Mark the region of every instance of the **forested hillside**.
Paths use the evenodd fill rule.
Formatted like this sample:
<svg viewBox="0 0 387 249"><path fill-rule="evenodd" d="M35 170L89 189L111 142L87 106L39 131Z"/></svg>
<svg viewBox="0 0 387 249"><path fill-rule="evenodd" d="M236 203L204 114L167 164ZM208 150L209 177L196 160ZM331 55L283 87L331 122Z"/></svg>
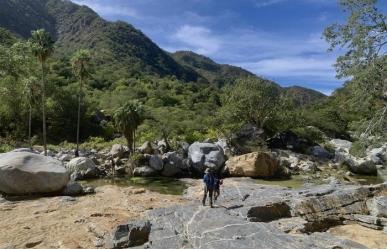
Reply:
<svg viewBox="0 0 387 249"><path fill-rule="evenodd" d="M45 68L46 78L45 90L46 94L48 139L50 143L75 142L79 93L82 97L80 140L113 140L119 131L114 125L113 114L128 101L137 100L145 109L145 119L138 127L136 141L142 141L163 138L175 141L184 140L189 142L233 134L248 122L265 129L267 136L290 130L308 139L319 140L322 136L347 137L362 127L379 112L384 103L379 96L369 95L363 99L361 83L367 75L366 69L363 75L358 75L329 98L316 91L300 87L283 88L274 82L263 79L239 67L219 64L209 58L185 50L171 54L162 50L139 30L124 22L107 22L88 7L76 5L70 1L52 0L2 0L0 4L0 57L1 61L0 76L1 83L0 94L0 138L7 143L24 143L28 136L28 121L31 113L31 127L34 143L41 143L42 104L40 100L42 94L41 69L31 36L31 31L44 28L55 42L52 53L48 54ZM79 49L87 49L91 54L83 89L79 90L79 77L75 73L72 58ZM384 70L385 56L378 62ZM252 109L245 108L246 105L254 105ZM385 87L385 81L380 84Z"/></svg>

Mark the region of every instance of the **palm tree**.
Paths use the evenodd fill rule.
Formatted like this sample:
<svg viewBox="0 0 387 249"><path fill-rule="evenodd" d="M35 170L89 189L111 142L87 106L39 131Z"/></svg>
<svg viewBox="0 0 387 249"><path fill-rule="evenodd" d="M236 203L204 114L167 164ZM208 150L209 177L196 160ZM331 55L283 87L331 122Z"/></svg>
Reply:
<svg viewBox="0 0 387 249"><path fill-rule="evenodd" d="M127 145L131 150L133 152L135 148L135 132L138 127L143 123L145 117L144 116L145 111L143 106L140 102L136 101L129 101L119 108L114 112L113 117L115 124L116 128L123 134L127 141Z"/></svg>
<svg viewBox="0 0 387 249"><path fill-rule="evenodd" d="M36 82L37 82L37 78L33 77L26 78L24 86L25 86L25 92L28 99L29 110L28 129L28 134L29 146L32 150L32 143L31 139L32 131L32 108L34 100L34 98L36 95L37 87L38 89Z"/></svg>
<svg viewBox="0 0 387 249"><path fill-rule="evenodd" d="M78 106L78 113L77 128L76 141L77 145L75 153L75 156L78 157L79 155L79 139L80 123L81 107L83 91L83 86L85 81L89 76L89 69L91 58L89 50L85 50L81 49L83 50L78 50L73 56L71 60L71 63L73 70L74 75L79 79L79 85Z"/></svg>
<svg viewBox="0 0 387 249"><path fill-rule="evenodd" d="M41 65L42 83L41 90L42 88L42 108L43 130L43 136L44 154L47 155L46 126L46 112L45 108L46 104L45 81L45 65L46 61L53 52L54 41L52 39L50 34L43 29L38 29L40 30L32 31L32 35L31 40L33 52L36 57Z"/></svg>

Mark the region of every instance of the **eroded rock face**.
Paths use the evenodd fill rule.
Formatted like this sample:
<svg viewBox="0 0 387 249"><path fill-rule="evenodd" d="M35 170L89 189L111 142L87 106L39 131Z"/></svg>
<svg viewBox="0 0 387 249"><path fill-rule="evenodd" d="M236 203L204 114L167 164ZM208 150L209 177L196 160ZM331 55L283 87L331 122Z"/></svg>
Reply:
<svg viewBox="0 0 387 249"><path fill-rule="evenodd" d="M189 146L188 152L188 156L192 163L193 170L200 174L203 173L206 167L210 168L214 171L218 171L223 165L225 161L225 157L222 148L214 144L210 143L202 143L196 142Z"/></svg>
<svg viewBox="0 0 387 249"><path fill-rule="evenodd" d="M127 224L123 224L116 227L113 233L112 239L108 245L109 248L124 248L138 246L142 245L149 240L149 236L151 229L151 225L149 221L139 221Z"/></svg>
<svg viewBox="0 0 387 249"><path fill-rule="evenodd" d="M277 173L279 166L279 161L272 155L268 153L262 152L255 152L239 156L230 158L226 163L227 170L231 176L238 177L251 177L255 178L264 177L262 178L273 177Z"/></svg>
<svg viewBox="0 0 387 249"><path fill-rule="evenodd" d="M19 195L34 193L46 193L57 192L64 188L69 180L69 174L60 162L52 158L28 152L11 152L0 154L0 191L8 194Z"/></svg>

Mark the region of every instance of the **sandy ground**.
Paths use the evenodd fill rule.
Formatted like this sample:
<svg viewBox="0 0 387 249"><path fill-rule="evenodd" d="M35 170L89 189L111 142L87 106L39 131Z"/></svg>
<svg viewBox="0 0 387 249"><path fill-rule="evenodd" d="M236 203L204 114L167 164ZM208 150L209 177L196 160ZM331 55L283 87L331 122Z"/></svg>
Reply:
<svg viewBox="0 0 387 249"><path fill-rule="evenodd" d="M163 195L156 193L130 187L126 188L111 186L104 186L96 189L97 193L93 195L78 197L74 199L66 197L51 197L29 200L6 202L0 203L0 249L7 248L10 244L16 248L61 248L65 249L82 248L95 248L97 244L101 243L98 238L111 231L114 226L120 223L139 216L145 211L154 208L161 207L184 202L183 198L179 196Z"/></svg>
<svg viewBox="0 0 387 249"><path fill-rule="evenodd" d="M371 249L387 249L387 233L382 231L372 229L356 224L338 226L330 229L328 232L338 237L351 240L357 242L366 246Z"/></svg>

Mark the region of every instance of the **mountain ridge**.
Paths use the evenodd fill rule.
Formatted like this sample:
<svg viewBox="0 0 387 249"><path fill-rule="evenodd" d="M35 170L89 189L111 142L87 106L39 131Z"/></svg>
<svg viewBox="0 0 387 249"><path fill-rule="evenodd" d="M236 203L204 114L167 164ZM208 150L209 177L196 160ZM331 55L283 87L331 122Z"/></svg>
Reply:
<svg viewBox="0 0 387 249"><path fill-rule="evenodd" d="M218 63L208 57L189 51L177 51L173 53L169 53L163 50L142 32L126 22L120 21L110 22L102 18L92 9L84 5L79 5L67 0L3 0L0 4L0 26L25 39L30 37L31 30L44 28L52 34L56 40L56 56L65 57L73 53L80 48L88 48L94 52L97 69L103 76L107 67L111 67L113 71L120 71L129 77L140 75L155 75L159 77L174 77L185 82L196 82L215 85L221 87L227 84L231 84L240 78L249 77L260 77L242 68L236 66ZM323 95L316 94L314 90L303 91L303 101L308 99L323 98ZM108 82L103 85L111 85L115 82ZM268 81L279 86L276 82ZM304 96L310 93L312 96Z"/></svg>

